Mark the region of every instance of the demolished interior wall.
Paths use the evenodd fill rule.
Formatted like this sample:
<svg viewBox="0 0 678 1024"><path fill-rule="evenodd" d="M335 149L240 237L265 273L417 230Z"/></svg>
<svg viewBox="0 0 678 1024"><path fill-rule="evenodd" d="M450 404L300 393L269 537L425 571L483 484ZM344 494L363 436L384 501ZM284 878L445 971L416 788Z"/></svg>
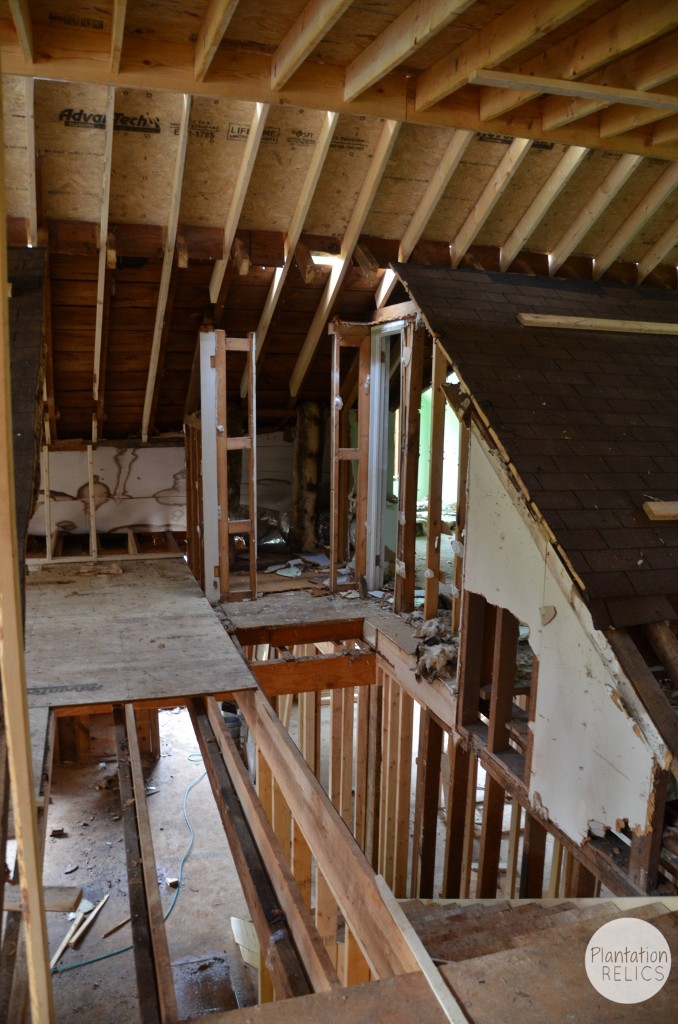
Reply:
<svg viewBox="0 0 678 1024"><path fill-rule="evenodd" d="M539 678L529 796L536 811L544 814L578 844L587 836L592 821L614 828L626 818L631 829L645 831L652 794L653 767L669 763L667 750L618 665L602 633L594 629L589 612L551 544L529 514L497 454L490 452L474 428L471 433L468 480L468 511L464 557L464 587L509 611L530 627L529 643L539 660Z"/></svg>

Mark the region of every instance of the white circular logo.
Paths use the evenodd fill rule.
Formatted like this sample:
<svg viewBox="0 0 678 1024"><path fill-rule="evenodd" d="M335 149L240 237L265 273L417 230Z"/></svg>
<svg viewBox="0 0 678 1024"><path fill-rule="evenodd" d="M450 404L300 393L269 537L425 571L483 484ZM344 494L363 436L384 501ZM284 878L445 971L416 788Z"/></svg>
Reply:
<svg viewBox="0 0 678 1024"><path fill-rule="evenodd" d="M617 1003L632 1004L647 1000L659 992L668 978L671 967L671 952L666 939L657 927L645 920L624 917L607 922L596 931L586 948L585 965L589 980L596 990L606 998Z"/></svg>

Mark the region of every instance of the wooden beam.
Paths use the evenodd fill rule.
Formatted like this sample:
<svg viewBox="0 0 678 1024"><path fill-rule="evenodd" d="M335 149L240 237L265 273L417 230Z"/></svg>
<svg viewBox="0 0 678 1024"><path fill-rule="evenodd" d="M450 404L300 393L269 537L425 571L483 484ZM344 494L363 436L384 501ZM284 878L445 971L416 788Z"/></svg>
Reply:
<svg viewBox="0 0 678 1024"><path fill-rule="evenodd" d="M516 256L558 197L574 172L589 151L585 147L571 146L557 164L549 178L518 222L500 251L500 271L508 270Z"/></svg>
<svg viewBox="0 0 678 1024"><path fill-rule="evenodd" d="M678 33L672 32L647 46L607 65L587 76L584 82L612 87L632 88L637 91L651 90L675 78L675 55L678 44ZM542 121L544 129L551 130L565 125L594 113L607 105L601 100L587 100L570 97L546 96L542 106Z"/></svg>
<svg viewBox="0 0 678 1024"><path fill-rule="evenodd" d="M502 786L488 773L485 779L485 786L478 866L476 897L494 899L497 894L500 851L503 825L503 814L506 794Z"/></svg>
<svg viewBox="0 0 678 1024"><path fill-rule="evenodd" d="M518 638L518 621L510 612L502 608L497 608L492 672L487 750L491 752L503 751L509 747L509 735L508 723L512 717L513 699L513 692L516 674L516 662Z"/></svg>
<svg viewBox="0 0 678 1024"><path fill-rule="evenodd" d="M346 67L344 96L347 101L353 100L385 76L436 35L471 5L472 0L415 0Z"/></svg>
<svg viewBox="0 0 678 1024"><path fill-rule="evenodd" d="M269 108L266 104L256 103L243 156L234 186L224 231L224 258L216 261L210 283L210 301L216 305L225 274L229 256L232 247L256 158L263 133Z"/></svg>
<svg viewBox="0 0 678 1024"><path fill-rule="evenodd" d="M404 575L397 572L395 578L394 609L397 614L414 611L416 523L417 513L417 482L419 462L420 409L423 380L423 369L428 335L423 327L416 329L413 322L408 322L403 332L400 365L400 458L397 539L397 558L403 567Z"/></svg>
<svg viewBox="0 0 678 1024"><path fill-rule="evenodd" d="M373 973L378 979L418 969L417 965L377 888L374 875L354 839L295 745L280 723L267 700L260 691L239 692L237 699L255 741L264 754L307 841Z"/></svg>
<svg viewBox="0 0 678 1024"><path fill-rule="evenodd" d="M151 941L159 1003L163 1024L173 1024L178 1018L173 976L159 887L149 814L146 800L144 779L134 706L129 704L125 706L125 724L129 764L136 812L138 835Z"/></svg>
<svg viewBox="0 0 678 1024"><path fill-rule="evenodd" d="M8 4L13 23L19 40L24 57L29 62L33 62L33 34L30 10L28 0L8 0Z"/></svg>
<svg viewBox="0 0 678 1024"><path fill-rule="evenodd" d="M117 74L119 71L124 40L127 0L113 0L112 22L111 29L110 61L111 71Z"/></svg>
<svg viewBox="0 0 678 1024"><path fill-rule="evenodd" d="M34 90L34 78L24 79L25 89L26 143L27 179L28 197L28 244L34 247L38 245L38 207L36 161L37 157L35 135Z"/></svg>
<svg viewBox="0 0 678 1024"><path fill-rule="evenodd" d="M10 333L7 295L8 267L6 236L6 201L4 183L4 155L0 154L0 604L2 611L2 628L0 638L0 676L4 722L6 732L11 793L16 835L19 875L25 899L24 920L29 992L33 1019L51 1023L54 1019L42 882L42 868L33 772L24 655L22 603L18 569L20 553L17 540L10 365ZM0 135L2 134L1 93L0 88Z"/></svg>
<svg viewBox="0 0 678 1024"><path fill-rule="evenodd" d="M417 765L410 898L433 898L440 785L443 730L427 709L421 708Z"/></svg>
<svg viewBox="0 0 678 1024"><path fill-rule="evenodd" d="M653 245L647 251L639 262L637 269L637 284L642 283L678 242L678 219L675 219L666 229Z"/></svg>
<svg viewBox="0 0 678 1024"><path fill-rule="evenodd" d="M264 812L248 773L229 733L216 701L211 698L204 698L207 713L228 772L257 846L261 853L281 908L286 917L311 984L314 991L330 991L339 987L339 982L326 950L321 942L289 864L284 858L272 827Z"/></svg>
<svg viewBox="0 0 678 1024"><path fill-rule="evenodd" d="M107 93L102 191L102 200L99 230L99 255L97 285L93 379L93 400L96 406L98 402L102 373L102 354L106 301L107 282L110 288L110 273L108 269L107 248L114 124L115 89L109 86ZM100 418L96 414L93 419L93 441L97 440L97 432Z"/></svg>
<svg viewBox="0 0 678 1024"><path fill-rule="evenodd" d="M351 4L352 0L309 0L294 23L278 46L271 59L271 89L280 90L345 12Z"/></svg>
<svg viewBox="0 0 678 1024"><path fill-rule="evenodd" d="M135 808L135 796L132 778L124 709L122 705L115 705L113 710L117 751L118 775L127 864L128 891L133 941L133 951L137 983L137 992L141 1019L149 1024L161 1024L162 1020L158 987L159 980L156 976L151 952L153 936L145 888L141 842Z"/></svg>
<svg viewBox="0 0 678 1024"><path fill-rule="evenodd" d="M523 326L589 331L597 331L653 335L674 336L678 334L678 324L660 322L623 320L587 317L575 317L546 314L520 313L516 316ZM660 518L657 514L664 505L668 507L664 510L669 512L668 506L673 503L646 502L643 507L649 505L652 511L646 513L652 518Z"/></svg>
<svg viewBox="0 0 678 1024"><path fill-rule="evenodd" d="M678 25L678 12L672 0L657 0L650 9L643 0L628 0L578 32L574 33L562 42L553 45L514 69L521 74L543 76L554 78L576 79L652 41ZM484 116L491 120L508 112L533 97L533 91L523 88L498 91L494 89L484 102Z"/></svg>
<svg viewBox="0 0 678 1024"><path fill-rule="evenodd" d="M536 9L532 0L523 0L492 20L492 32L481 29L432 65L418 77L416 84L416 108L424 111L468 82L470 74L478 67L491 68L502 63L541 38L591 5L592 0L546 0Z"/></svg>
<svg viewBox="0 0 678 1024"><path fill-rule="evenodd" d="M302 964L294 947L288 923L281 911L277 897L245 816L232 779L227 769L205 707L197 697L188 701L188 708L206 769L244 893L271 976L278 999L291 998L308 993L310 989Z"/></svg>
<svg viewBox="0 0 678 1024"><path fill-rule="evenodd" d="M643 228L660 207L671 195L678 185L678 163L670 164L636 207L625 219L594 260L593 279L598 280L614 261L620 257L628 244Z"/></svg>
<svg viewBox="0 0 678 1024"><path fill-rule="evenodd" d="M529 151L532 144L531 140L516 138L510 145L495 172L472 207L471 211L450 246L451 266L456 268L486 221L493 209Z"/></svg>
<svg viewBox="0 0 678 1024"><path fill-rule="evenodd" d="M398 262L407 262L415 247L419 241L431 217L474 136L472 131L454 131L452 136L415 211L401 240L398 253ZM385 306L395 285L395 278L392 272L387 271L375 296L376 309Z"/></svg>
<svg viewBox="0 0 678 1024"><path fill-rule="evenodd" d="M628 632L622 629L607 629L605 634L614 654L639 697L662 739L674 757L678 757L678 720L672 707Z"/></svg>
<svg viewBox="0 0 678 1024"><path fill-rule="evenodd" d="M595 100L599 106L617 104L649 108L661 112L672 113L678 111L678 97L673 95L597 84L578 80L565 80L557 78L483 69L477 69L469 76L469 84L484 86L493 89L521 89L528 93L555 95ZM485 116L486 105L481 98L480 112L481 118Z"/></svg>
<svg viewBox="0 0 678 1024"><path fill-rule="evenodd" d="M195 45L194 71L196 81L203 81L217 51L232 17L240 0L211 0L202 22Z"/></svg>
<svg viewBox="0 0 678 1024"><path fill-rule="evenodd" d="M332 268L326 287L294 368L289 384L291 396L295 399L301 388L328 318L337 299L350 264L350 259L358 240L392 151L399 129L399 122L390 120L385 123L376 146L343 239L338 261Z"/></svg>
<svg viewBox="0 0 678 1024"><path fill-rule="evenodd" d="M185 94L182 98L182 108L179 129L166 238L163 254L163 259L151 352L142 419L141 431L143 441L147 443L157 380L157 374L160 356L160 351L174 260L174 252L176 240L189 129L191 105L191 97Z"/></svg>
<svg viewBox="0 0 678 1024"><path fill-rule="evenodd" d="M590 199L585 204L549 255L549 274L553 276L592 227L642 161L641 156L628 154L621 157Z"/></svg>
<svg viewBox="0 0 678 1024"><path fill-rule="evenodd" d="M303 657L290 660L275 660L249 663L252 672L269 698L282 695L373 684L375 679L376 655L372 652L357 652L349 654L326 654L315 657Z"/></svg>
<svg viewBox="0 0 678 1024"><path fill-rule="evenodd" d="M519 895L520 899L541 899L543 895L545 851L547 832L541 822L532 814L528 812L525 817L525 822L520 874Z"/></svg>

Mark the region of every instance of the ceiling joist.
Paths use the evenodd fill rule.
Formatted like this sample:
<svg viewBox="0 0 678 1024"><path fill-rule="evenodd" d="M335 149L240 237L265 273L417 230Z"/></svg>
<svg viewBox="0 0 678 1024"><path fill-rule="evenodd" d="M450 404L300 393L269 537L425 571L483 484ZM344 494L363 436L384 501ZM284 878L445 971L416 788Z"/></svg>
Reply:
<svg viewBox="0 0 678 1024"><path fill-rule="evenodd" d="M7 0L14 25L24 57L28 62L33 62L33 33L28 0Z"/></svg>
<svg viewBox="0 0 678 1024"><path fill-rule="evenodd" d="M352 0L310 0L277 48L271 59L271 89L280 90L311 53L327 33L351 5Z"/></svg>
<svg viewBox="0 0 678 1024"><path fill-rule="evenodd" d="M211 0L200 29L195 45L194 72L196 81L203 81L240 0Z"/></svg>
<svg viewBox="0 0 678 1024"><path fill-rule="evenodd" d="M127 9L127 0L113 0L112 22L111 35L111 49L110 60L112 72L116 74L119 72L124 38L125 25Z"/></svg>

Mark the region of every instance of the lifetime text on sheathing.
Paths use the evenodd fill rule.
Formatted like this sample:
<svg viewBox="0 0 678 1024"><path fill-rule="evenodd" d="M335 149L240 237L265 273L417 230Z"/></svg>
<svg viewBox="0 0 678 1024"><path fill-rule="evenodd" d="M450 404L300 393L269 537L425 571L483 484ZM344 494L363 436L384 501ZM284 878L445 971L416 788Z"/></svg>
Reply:
<svg viewBox="0 0 678 1024"><path fill-rule="evenodd" d="M589 951L590 964L602 966L602 979L611 981L662 980L666 977L669 966L669 956L666 950L650 949L646 947L618 949L608 949L603 946L593 946Z"/></svg>

